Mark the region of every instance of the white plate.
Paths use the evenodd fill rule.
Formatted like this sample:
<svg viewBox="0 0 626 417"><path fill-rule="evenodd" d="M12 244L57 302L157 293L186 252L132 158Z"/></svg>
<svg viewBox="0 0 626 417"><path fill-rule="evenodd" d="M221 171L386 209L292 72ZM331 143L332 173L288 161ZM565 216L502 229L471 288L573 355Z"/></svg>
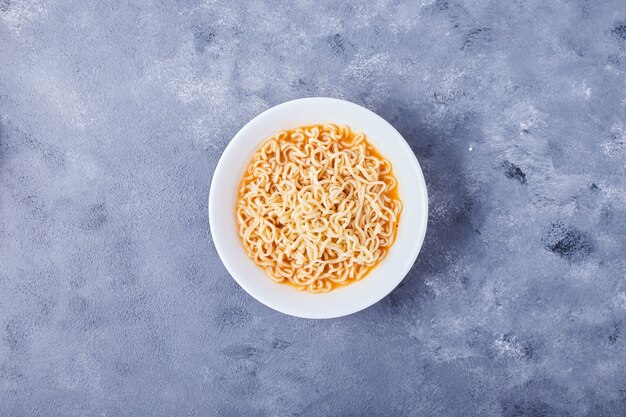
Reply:
<svg viewBox="0 0 626 417"><path fill-rule="evenodd" d="M329 98L317 97L294 100L276 106L267 110L253 119L238 132L226 148L217 166L212 181L209 199L209 217L212 236L218 253L230 274L245 291L262 303L280 312L303 318L332 318L347 315L364 309L379 301L393 290L406 275L415 261L422 245L426 232L428 207L426 186L420 166L413 152L402 136L384 119L367 109L350 102ZM275 283L247 255L239 238L235 210L239 182L253 154L264 140L280 130L324 122L349 125L355 132L365 132L368 140L390 161L399 186L399 193L403 206L396 240L385 259L361 281L338 288L328 293L314 294L298 291L291 286Z"/></svg>

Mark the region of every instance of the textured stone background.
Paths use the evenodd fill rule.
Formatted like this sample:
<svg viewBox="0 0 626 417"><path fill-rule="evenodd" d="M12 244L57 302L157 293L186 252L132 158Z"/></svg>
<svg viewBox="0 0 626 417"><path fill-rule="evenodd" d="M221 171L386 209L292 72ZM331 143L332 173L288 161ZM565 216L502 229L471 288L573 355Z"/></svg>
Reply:
<svg viewBox="0 0 626 417"><path fill-rule="evenodd" d="M626 415L626 5L625 1L544 0L511 1L468 0L343 2L339 1L260 2L138 1L113 2L0 0L0 416L364 416L368 415L465 416L613 416ZM219 155L235 132L257 113L286 100L314 95L344 98L366 106L389 120L410 142L423 167L430 192L430 224L423 251L404 284L377 305L352 316L330 321L310 321L283 316L254 301L229 278L212 245L206 210L210 179Z"/></svg>

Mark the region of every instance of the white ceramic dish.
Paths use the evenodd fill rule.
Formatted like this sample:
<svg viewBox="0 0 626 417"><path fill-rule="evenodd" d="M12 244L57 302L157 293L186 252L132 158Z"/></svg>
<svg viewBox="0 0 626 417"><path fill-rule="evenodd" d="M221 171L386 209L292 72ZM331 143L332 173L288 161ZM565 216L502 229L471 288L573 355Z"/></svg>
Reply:
<svg viewBox="0 0 626 417"><path fill-rule="evenodd" d="M329 98L318 97L294 100L270 108L253 119L238 132L226 148L216 168L212 181L209 199L209 217L212 236L218 253L230 274L245 291L262 303L280 312L299 317L320 319L344 316L364 309L379 301L388 294L400 283L416 260L426 234L428 205L425 181L417 159L404 138L384 119L367 109L350 102ZM354 131L366 133L368 140L390 161L399 185L399 192L403 207L396 240L387 257L362 280L323 294L313 294L298 291L291 286L274 283L245 253L238 232L235 210L239 182L254 152L263 141L280 130L294 128L298 126L324 122L349 125Z"/></svg>

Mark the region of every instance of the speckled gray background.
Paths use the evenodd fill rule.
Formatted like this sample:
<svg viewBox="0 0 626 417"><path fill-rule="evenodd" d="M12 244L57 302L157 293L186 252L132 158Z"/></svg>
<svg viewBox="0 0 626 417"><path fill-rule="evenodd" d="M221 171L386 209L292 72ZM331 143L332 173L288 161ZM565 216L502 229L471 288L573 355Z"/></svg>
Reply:
<svg viewBox="0 0 626 417"><path fill-rule="evenodd" d="M330 1L269 2L133 1L116 2L0 0L0 416L479 416L617 416L626 414L626 145L626 5L625 1L561 0L445 0L352 2ZM380 303L358 314L330 321L310 321L283 316L259 304L238 287L221 264L211 240L206 209L210 178L221 152L237 130L258 113L285 100L315 95L348 99L380 113L408 139L424 170L431 197L429 227L423 251L404 283Z"/></svg>

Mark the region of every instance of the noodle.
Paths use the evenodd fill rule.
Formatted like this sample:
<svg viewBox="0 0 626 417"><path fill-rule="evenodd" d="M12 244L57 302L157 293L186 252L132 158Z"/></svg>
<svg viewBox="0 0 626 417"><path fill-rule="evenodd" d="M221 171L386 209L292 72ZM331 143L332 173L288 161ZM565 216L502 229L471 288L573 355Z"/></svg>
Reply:
<svg viewBox="0 0 626 417"><path fill-rule="evenodd" d="M344 285L361 279L384 258L394 241L402 206L397 194L397 181L392 174L390 163L368 144L364 133L353 133L348 126L326 124L300 127L292 130L279 132L261 145L254 155L241 181L236 209L240 237L247 254L276 282L293 284L298 289L314 293L331 291L336 285Z"/></svg>

